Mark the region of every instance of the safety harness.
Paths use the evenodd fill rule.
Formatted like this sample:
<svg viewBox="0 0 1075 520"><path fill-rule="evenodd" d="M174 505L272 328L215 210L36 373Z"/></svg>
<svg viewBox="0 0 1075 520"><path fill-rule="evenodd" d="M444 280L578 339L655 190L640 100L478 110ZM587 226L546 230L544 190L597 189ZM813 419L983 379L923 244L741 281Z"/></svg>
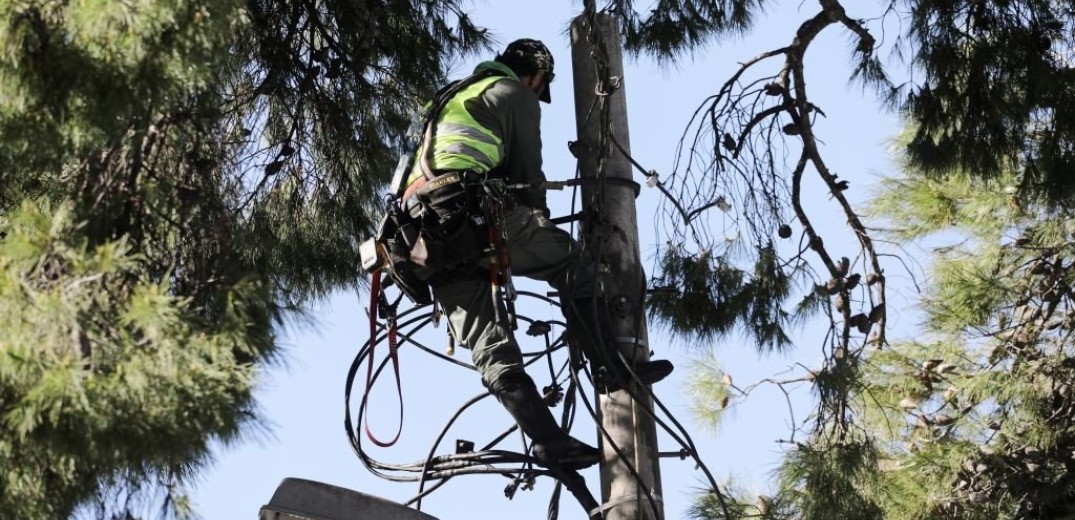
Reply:
<svg viewBox="0 0 1075 520"><path fill-rule="evenodd" d="M504 323L501 313L501 302L507 311L506 323L513 330L517 329L517 323L514 302L517 296L511 276L509 250L507 246L508 239L504 216L507 202L506 185L499 181L487 181L484 186L483 210L488 223L488 234L492 253L489 263L489 274L495 319L499 322Z"/></svg>
<svg viewBox="0 0 1075 520"><path fill-rule="evenodd" d="M404 179L408 178L409 169L405 167L397 170L392 187L400 204L407 204L412 197L420 192L428 193L447 186L452 183L464 181L462 176L438 178L432 167L431 162L434 152L433 141L436 131L436 122L451 99L466 88L482 80L496 75L493 71L485 70L451 83L442 89L436 94L423 122L423 137L421 147L422 153L418 159L418 164L422 176L409 185L405 185ZM433 181L440 180L439 184Z"/></svg>
<svg viewBox="0 0 1075 520"><path fill-rule="evenodd" d="M377 446L390 447L400 438L404 413L398 354L399 343L396 316L398 301L390 305L383 292L382 274L386 274L402 293L417 305L434 304L428 282L415 272L422 267L431 272L450 270L489 257L489 277L497 320L505 319L500 310L502 304L507 310L506 322L513 330L517 327L514 305L516 293L512 283L504 220L508 186L500 179L477 179L480 173L468 171L435 172L431 165L436 122L449 100L461 91L476 82L494 75L493 71L483 71L448 85L437 93L423 121L422 152L417 160L422 176L408 185L404 182L412 165L409 156L402 158L395 173L385 212L375 237L360 245L363 267L372 274L369 315L371 343L367 373L366 391L367 397L374 382L374 356L379 318L385 320L385 329L399 400L399 428L392 439L383 442L374 435L367 420L366 435ZM368 397L363 403L364 413L368 408Z"/></svg>

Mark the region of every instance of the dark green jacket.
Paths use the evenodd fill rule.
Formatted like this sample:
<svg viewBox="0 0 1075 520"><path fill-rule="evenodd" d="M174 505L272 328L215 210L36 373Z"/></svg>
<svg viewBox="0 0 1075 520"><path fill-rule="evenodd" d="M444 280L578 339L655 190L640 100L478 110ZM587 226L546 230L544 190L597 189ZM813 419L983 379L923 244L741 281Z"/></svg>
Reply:
<svg viewBox="0 0 1075 520"><path fill-rule="evenodd" d="M434 169L470 169L485 173L493 171L510 183L528 183L535 184L546 181L542 168L539 100L536 93L519 82L513 71L501 63L488 61L478 65L474 72L493 71L495 76L480 81L456 94L448 103L438 119L433 141L433 155L430 166ZM544 190L531 190L516 193L521 204L548 212ZM421 176L418 159L411 173L408 184ZM425 150L419 150L419 159Z"/></svg>

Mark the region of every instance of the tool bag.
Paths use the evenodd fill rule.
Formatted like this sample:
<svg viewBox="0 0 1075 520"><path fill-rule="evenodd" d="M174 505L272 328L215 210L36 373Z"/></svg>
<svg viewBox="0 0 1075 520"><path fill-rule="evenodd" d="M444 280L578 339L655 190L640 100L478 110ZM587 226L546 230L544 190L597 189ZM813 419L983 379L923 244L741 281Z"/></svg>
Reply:
<svg viewBox="0 0 1075 520"><path fill-rule="evenodd" d="M402 293L417 305L424 305L432 303L432 297L429 285L419 274L411 258L411 251L418 242L420 224L391 199L374 237L366 241L359 247L363 267L370 272L383 271Z"/></svg>
<svg viewBox="0 0 1075 520"><path fill-rule="evenodd" d="M438 94L424 121L423 154L417 158L425 184L414 193L415 203L405 199L405 188L403 180L407 177L411 163L409 156L402 157L393 181L394 196L389 198L388 207L375 236L360 247L364 267L369 271L383 269L406 296L418 305L432 303L428 276L470 264L490 254L487 220L481 210L481 173L470 171L435 172L430 165L435 122L449 99L468 85L486 77L489 73L480 73L445 87Z"/></svg>
<svg viewBox="0 0 1075 520"><path fill-rule="evenodd" d="M468 184L465 172L452 172L435 178L426 185L435 189L418 191L416 204L407 209L391 198L376 235L361 247L364 268L371 272L382 269L407 297L419 305L431 303L432 299L427 279L435 273L447 272L474 263L490 254L487 220L482 213L478 199L481 191L479 183Z"/></svg>
<svg viewBox="0 0 1075 520"><path fill-rule="evenodd" d="M419 214L421 225L416 242L410 252L411 262L435 272L449 271L474 262L488 254L488 227L479 205L480 185L474 180L468 178L479 175L471 172L451 172L432 178L416 195L418 202L416 209Z"/></svg>

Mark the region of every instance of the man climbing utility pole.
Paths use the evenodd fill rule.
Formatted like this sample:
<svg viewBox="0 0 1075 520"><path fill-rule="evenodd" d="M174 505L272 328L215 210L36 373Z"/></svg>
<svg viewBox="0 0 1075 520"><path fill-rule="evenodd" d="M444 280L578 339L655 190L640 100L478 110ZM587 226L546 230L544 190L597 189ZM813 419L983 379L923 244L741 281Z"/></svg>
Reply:
<svg viewBox="0 0 1075 520"><path fill-rule="evenodd" d="M631 180L630 150L623 76L621 40L614 21L610 16L595 13L591 6L571 23L571 35L578 141L575 149L584 179L597 179L583 183L583 198L587 213L582 232L585 246L609 272L604 276L603 299L608 308L612 338L606 338L628 361L647 361L650 357L644 309L645 277L641 266L635 201L639 186ZM659 520L664 518L655 422L651 413L653 405L648 388L636 383L628 389L599 396L599 419L608 436L602 436L601 486L605 520Z"/></svg>

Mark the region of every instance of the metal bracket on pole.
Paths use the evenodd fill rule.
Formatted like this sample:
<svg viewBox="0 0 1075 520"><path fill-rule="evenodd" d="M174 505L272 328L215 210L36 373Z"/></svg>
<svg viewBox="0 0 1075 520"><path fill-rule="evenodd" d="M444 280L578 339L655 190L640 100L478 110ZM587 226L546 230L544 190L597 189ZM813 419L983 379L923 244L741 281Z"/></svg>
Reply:
<svg viewBox="0 0 1075 520"><path fill-rule="evenodd" d="M633 345L639 348L649 349L648 342L646 339L638 337L617 337L613 339L615 343L625 345Z"/></svg>

